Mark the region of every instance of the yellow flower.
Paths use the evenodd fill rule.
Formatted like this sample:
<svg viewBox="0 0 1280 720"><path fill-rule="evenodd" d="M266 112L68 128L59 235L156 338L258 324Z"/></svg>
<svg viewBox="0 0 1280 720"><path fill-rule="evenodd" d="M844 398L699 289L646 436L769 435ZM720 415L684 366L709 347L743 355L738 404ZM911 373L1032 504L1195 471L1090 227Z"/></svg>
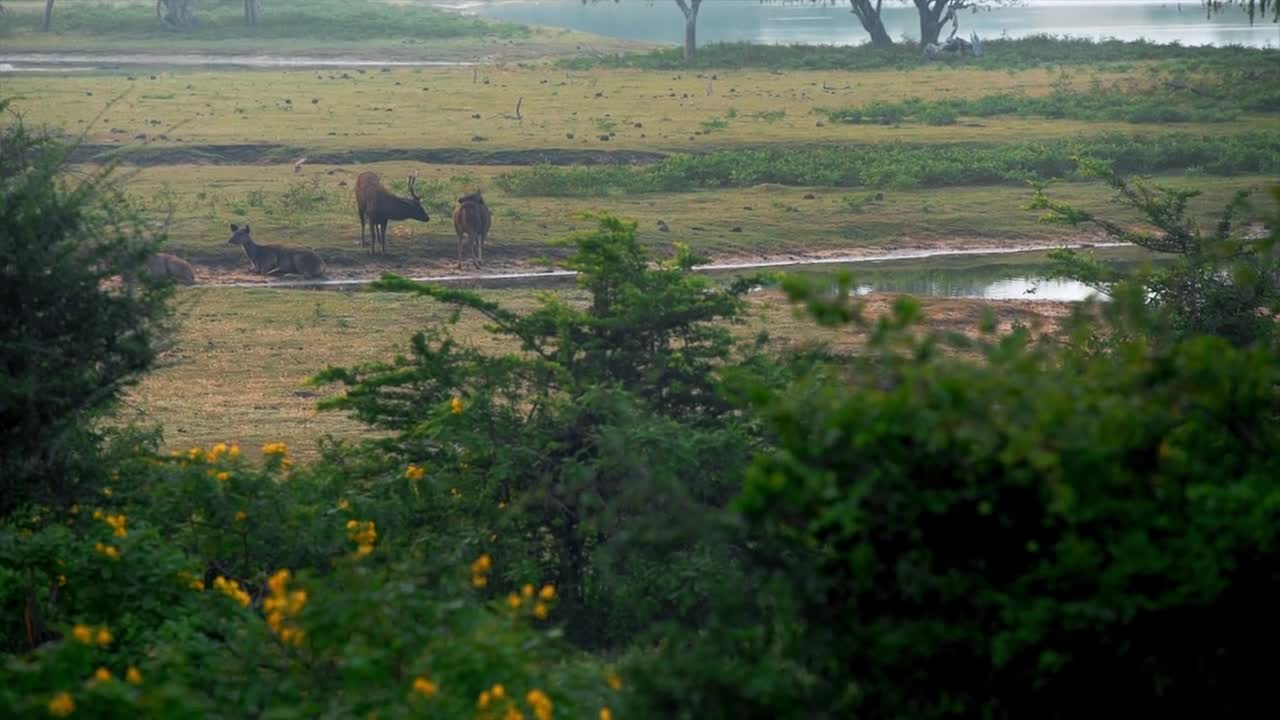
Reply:
<svg viewBox="0 0 1280 720"><path fill-rule="evenodd" d="M450 405L451 413L455 415L460 415L463 410L463 406L461 398L457 396L454 396L451 401Z"/></svg>
<svg viewBox="0 0 1280 720"><path fill-rule="evenodd" d="M287 445L284 443L276 442L274 443L268 443L263 445L262 450L263 454L267 456L276 455L284 456L287 452Z"/></svg>
<svg viewBox="0 0 1280 720"><path fill-rule="evenodd" d="M534 593L534 588L532 584L524 584L521 589L521 593L524 598L532 598Z"/></svg>
<svg viewBox="0 0 1280 720"><path fill-rule="evenodd" d="M244 591L235 580L229 580L221 576L214 579L214 587L225 595L231 598L243 607L247 607L251 603L251 599L247 592Z"/></svg>
<svg viewBox="0 0 1280 720"><path fill-rule="evenodd" d="M610 688L616 691L621 690L623 686L623 681L621 677L615 673L611 673L607 676L606 681Z"/></svg>
<svg viewBox="0 0 1280 720"><path fill-rule="evenodd" d="M491 557L486 553L484 553L472 563L471 569L474 574L480 574L488 572L492 566Z"/></svg>
<svg viewBox="0 0 1280 720"><path fill-rule="evenodd" d="M503 720L523 720L524 716L515 706L509 706L502 716Z"/></svg>
<svg viewBox="0 0 1280 720"><path fill-rule="evenodd" d="M534 689L529 691L526 696L526 701L534 710L535 717L539 720L550 720L553 713L553 706L549 697L539 689Z"/></svg>
<svg viewBox="0 0 1280 720"><path fill-rule="evenodd" d="M105 626L101 626L96 633L95 639L98 645L105 648L111 644L113 640L113 636L110 630Z"/></svg>
<svg viewBox="0 0 1280 720"><path fill-rule="evenodd" d="M96 682L107 682L112 679L112 675L108 669L104 667L99 667L95 672L93 678Z"/></svg>
<svg viewBox="0 0 1280 720"><path fill-rule="evenodd" d="M410 463L406 469L405 476L408 480L415 481L421 480L425 475L425 469Z"/></svg>
<svg viewBox="0 0 1280 720"><path fill-rule="evenodd" d="M92 513L92 519L97 520L103 519L104 515L101 509L95 509Z"/></svg>
<svg viewBox="0 0 1280 720"><path fill-rule="evenodd" d="M126 672L126 681L131 684L136 685L141 685L143 682L143 677L139 670L133 666L129 666Z"/></svg>
<svg viewBox="0 0 1280 720"><path fill-rule="evenodd" d="M236 511L234 518L235 522L243 522L247 518L247 514L243 511Z"/></svg>
<svg viewBox="0 0 1280 720"><path fill-rule="evenodd" d="M228 450L228 445L224 442L220 442L213 445L209 453L209 457L210 461L214 461L224 454L226 454Z"/></svg>
<svg viewBox="0 0 1280 720"><path fill-rule="evenodd" d="M92 644L93 640L93 630L88 626L81 624L76 624L73 628L72 633L73 637L79 642L83 644Z"/></svg>
<svg viewBox="0 0 1280 720"><path fill-rule="evenodd" d="M117 537L127 537L127 517L123 514L107 514L102 519L107 525L113 528L113 535Z"/></svg>
<svg viewBox="0 0 1280 720"><path fill-rule="evenodd" d="M234 459L239 457L241 453L240 448L238 444L232 444L229 448L227 453L230 458Z"/></svg>
<svg viewBox="0 0 1280 720"><path fill-rule="evenodd" d="M612 720L612 716L611 712L608 707L602 707L599 713L599 720Z"/></svg>
<svg viewBox="0 0 1280 720"><path fill-rule="evenodd" d="M59 575L57 578L57 584L60 588L67 584L67 577L64 575Z"/></svg>
<svg viewBox="0 0 1280 720"><path fill-rule="evenodd" d="M195 590L201 592L205 590L205 585L203 581L199 579L195 579L190 583L190 587Z"/></svg>
<svg viewBox="0 0 1280 720"><path fill-rule="evenodd" d="M187 457L191 460L199 460L203 458L204 454L203 450L198 447L191 447L187 452Z"/></svg>
<svg viewBox="0 0 1280 720"><path fill-rule="evenodd" d="M118 560L119 556L119 551L115 546L107 545L100 542L95 544L95 551L113 560Z"/></svg>
<svg viewBox="0 0 1280 720"><path fill-rule="evenodd" d="M49 701L47 707L49 714L55 717L66 717L72 714L75 709L75 704L71 695L66 692L58 692Z"/></svg>
<svg viewBox="0 0 1280 720"><path fill-rule="evenodd" d="M533 613L536 618L540 620L544 620L548 617L549 611L547 605L542 602L538 602L535 606Z"/></svg>
<svg viewBox="0 0 1280 720"><path fill-rule="evenodd" d="M268 585L269 589L273 595L283 594L286 586L290 578L290 571L287 569L280 569L268 579Z"/></svg>
<svg viewBox="0 0 1280 720"><path fill-rule="evenodd" d="M548 584L543 586L539 593L539 598L545 601L549 601L555 598L556 592L553 585Z"/></svg>
<svg viewBox="0 0 1280 720"><path fill-rule="evenodd" d="M520 607L522 602L521 598L518 594L513 592L508 595L507 600L508 605L513 611Z"/></svg>
<svg viewBox="0 0 1280 720"><path fill-rule="evenodd" d="M350 504L348 500L344 498L339 500L336 507L340 510L347 510L350 508Z"/></svg>
<svg viewBox="0 0 1280 720"><path fill-rule="evenodd" d="M111 497L113 492L110 487L104 487L102 493L103 491L104 496Z"/></svg>
<svg viewBox="0 0 1280 720"><path fill-rule="evenodd" d="M345 525L347 530L353 530L358 527L359 523L353 519L347 521Z"/></svg>
<svg viewBox="0 0 1280 720"><path fill-rule="evenodd" d="M438 689L437 685L426 677L420 676L414 680L413 686L413 690L424 697L432 697L437 693Z"/></svg>
<svg viewBox="0 0 1280 720"><path fill-rule="evenodd" d="M471 583L476 589L487 587L487 578L483 575L473 575Z"/></svg>
<svg viewBox="0 0 1280 720"><path fill-rule="evenodd" d="M215 476L218 481L223 482L228 481L231 475L228 471L219 471Z"/></svg>
<svg viewBox="0 0 1280 720"><path fill-rule="evenodd" d="M480 692L477 703L477 708L483 710L488 708L491 698L490 692L488 690Z"/></svg>
<svg viewBox="0 0 1280 720"><path fill-rule="evenodd" d="M495 699L501 699L505 697L505 687L501 684L495 684L491 690L492 694Z"/></svg>

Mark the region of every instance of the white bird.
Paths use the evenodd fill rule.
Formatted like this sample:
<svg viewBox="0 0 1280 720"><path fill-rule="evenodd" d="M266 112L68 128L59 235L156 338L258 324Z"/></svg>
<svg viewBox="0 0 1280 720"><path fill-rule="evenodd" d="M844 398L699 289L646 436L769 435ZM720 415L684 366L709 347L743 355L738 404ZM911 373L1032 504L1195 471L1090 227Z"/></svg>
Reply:
<svg viewBox="0 0 1280 720"><path fill-rule="evenodd" d="M306 157L302 157L295 161L293 165L295 174L301 172L302 166L306 161L307 159Z"/></svg>

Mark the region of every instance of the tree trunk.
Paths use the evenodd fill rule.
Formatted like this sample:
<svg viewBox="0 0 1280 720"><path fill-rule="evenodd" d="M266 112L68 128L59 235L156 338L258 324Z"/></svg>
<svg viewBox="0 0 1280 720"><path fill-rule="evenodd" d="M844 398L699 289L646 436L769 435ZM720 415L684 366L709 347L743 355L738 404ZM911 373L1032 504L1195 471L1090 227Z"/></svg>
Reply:
<svg viewBox="0 0 1280 720"><path fill-rule="evenodd" d="M696 29L697 17L702 0L675 0L686 18L685 31L684 56L687 62L696 56L697 49L696 40Z"/></svg>
<svg viewBox="0 0 1280 720"><path fill-rule="evenodd" d="M244 0L244 14L245 24L252 27L258 24L260 12L260 0Z"/></svg>
<svg viewBox="0 0 1280 720"><path fill-rule="evenodd" d="M47 32L51 30L52 13L55 0L46 0L45 9L43 18L42 31Z"/></svg>
<svg viewBox="0 0 1280 720"><path fill-rule="evenodd" d="M914 0L919 13L921 34L920 41L921 47L937 43L943 27L952 19L953 13L948 11L953 0Z"/></svg>
<svg viewBox="0 0 1280 720"><path fill-rule="evenodd" d="M893 45L893 41L887 32L882 21L881 12L882 0L878 0L873 7L871 0L849 0L853 14L857 16L864 29L870 34L872 47L888 47Z"/></svg>

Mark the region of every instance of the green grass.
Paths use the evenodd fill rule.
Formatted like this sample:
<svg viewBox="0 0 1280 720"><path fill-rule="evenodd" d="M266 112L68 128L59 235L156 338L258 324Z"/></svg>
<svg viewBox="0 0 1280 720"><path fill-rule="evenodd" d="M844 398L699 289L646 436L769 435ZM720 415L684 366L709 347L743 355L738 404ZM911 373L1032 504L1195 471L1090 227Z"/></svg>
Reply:
<svg viewBox="0 0 1280 720"><path fill-rule="evenodd" d="M744 43L714 43L701 47L692 65L686 64L680 48L666 48L645 53L573 58L560 61L566 68L581 69L596 67L664 70L764 68L786 70L851 70L908 69L925 64L917 45L900 43L889 49L876 49L869 46L775 45ZM1018 70L1036 67L1098 65L1121 66L1134 63L1160 62L1184 68L1278 66L1280 61L1273 50L1238 47L1192 47L1136 41L1072 39L1040 35L1017 39L985 39L985 57L967 59L957 64L991 70Z"/></svg>
<svg viewBox="0 0 1280 720"><path fill-rule="evenodd" d="M514 170L497 178L498 186L511 194L571 197L604 197L627 193L674 192L704 188L749 186L764 183L842 187L892 188L941 187L1076 178L1076 156L1088 156L1110 162L1120 173L1159 173L1196 168L1198 172L1219 175L1280 173L1280 132L1256 132L1233 136L1183 134L1155 136L1117 134L1029 143L924 145L914 144L764 148L720 151L699 155L677 155L646 167L559 167L544 165Z"/></svg>
<svg viewBox="0 0 1280 720"><path fill-rule="evenodd" d="M1063 72L1048 95L1029 95L1021 93L1002 93L973 98L910 99L898 102L874 101L855 107L822 110L833 123L892 125L911 122L935 125L951 125L963 118L984 118L1010 116L1142 124L1165 123L1220 123L1233 121L1247 113L1272 114L1280 111L1280 69L1259 79L1244 80L1237 73L1169 74L1155 68L1134 78L1116 78L1108 84L1095 75L1087 89L1076 88L1070 75Z"/></svg>

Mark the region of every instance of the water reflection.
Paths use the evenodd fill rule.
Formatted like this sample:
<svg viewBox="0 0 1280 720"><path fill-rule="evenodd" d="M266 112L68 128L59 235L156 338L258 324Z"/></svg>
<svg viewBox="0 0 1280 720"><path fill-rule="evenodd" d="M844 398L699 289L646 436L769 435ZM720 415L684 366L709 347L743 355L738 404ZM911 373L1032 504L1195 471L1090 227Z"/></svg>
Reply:
<svg viewBox="0 0 1280 720"><path fill-rule="evenodd" d="M1167 2L1163 0L1032 0L1021 5L961 14L962 35L974 30L984 37L1019 37L1035 34L1180 43L1187 45L1217 45L1280 46L1280 26L1261 20L1250 27L1244 11L1236 7L1207 20L1199 2ZM805 1L763 4L755 0L705 0L699 17L699 42L740 41L778 43L859 44L867 39L845 2L813 3ZM679 44L683 38L683 21L678 9L673 2L619 2L584 6L579 0L460 0L455 6L477 14L524 23L557 26L628 39ZM919 37L918 17L913 7L890 3L882 11L887 31L894 37Z"/></svg>

